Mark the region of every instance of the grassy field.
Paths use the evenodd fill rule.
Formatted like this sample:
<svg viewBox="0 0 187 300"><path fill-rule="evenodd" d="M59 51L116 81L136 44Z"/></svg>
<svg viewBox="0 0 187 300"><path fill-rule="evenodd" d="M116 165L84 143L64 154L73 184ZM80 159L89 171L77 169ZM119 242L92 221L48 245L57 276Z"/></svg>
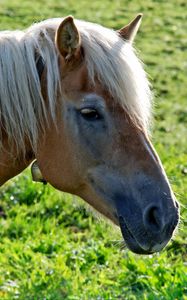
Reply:
<svg viewBox="0 0 187 300"><path fill-rule="evenodd" d="M45 0L36 1L0 0L0 30L8 29L24 28L36 21L48 18L63 16L71 14L78 18L100 23L108 27L120 28L139 12L144 12L144 19L135 46L139 51L139 55L143 60L155 93L155 120L152 135L153 142L162 160L173 188L178 199L182 203L181 210L182 219L179 230L173 242L160 254L151 255L147 257L134 255L125 249L121 249L121 234L107 223L96 219L92 214L86 210L82 200L73 198L69 195L57 192L51 187L32 183L29 170L6 184L0 189L0 204L6 214L6 218L0 217L0 299L15 300L101 300L106 299L133 300L150 299L183 300L187 299L187 165L187 27L186 23L187 13L187 0L171 0L123 1L97 0L89 2L84 0Z"/></svg>

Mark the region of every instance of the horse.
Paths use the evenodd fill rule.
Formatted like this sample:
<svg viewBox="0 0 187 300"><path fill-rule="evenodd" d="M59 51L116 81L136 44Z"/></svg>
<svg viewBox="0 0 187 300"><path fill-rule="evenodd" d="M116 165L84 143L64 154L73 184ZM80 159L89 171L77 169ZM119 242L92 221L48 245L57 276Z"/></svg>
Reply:
<svg viewBox="0 0 187 300"><path fill-rule="evenodd" d="M152 95L149 82L141 62L137 56L133 46L134 39L141 23L142 15L140 14L128 24L119 30L108 29L100 25L75 19L71 16L47 20L34 24L25 30L7 31L0 31L0 185L20 173L34 161L37 162L35 168L39 171L44 181L49 183L56 189L79 196L104 216L120 227L124 242L131 251L138 254L149 254L160 251L165 247L172 237L177 227L179 220L179 205L176 200L160 160L150 140L150 125L152 117Z"/></svg>

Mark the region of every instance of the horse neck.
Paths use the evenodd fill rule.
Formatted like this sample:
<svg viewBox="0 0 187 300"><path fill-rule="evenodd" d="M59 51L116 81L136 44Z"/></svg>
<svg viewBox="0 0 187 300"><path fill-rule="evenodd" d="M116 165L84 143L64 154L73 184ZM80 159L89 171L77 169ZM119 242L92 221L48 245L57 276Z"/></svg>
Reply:
<svg viewBox="0 0 187 300"><path fill-rule="evenodd" d="M34 155L31 149L27 144L25 148L26 150L25 155L22 151L18 151L13 145L10 146L8 142L6 137L3 137L3 146L1 147L0 154L0 186L2 185L8 180L12 178L20 173L31 163L34 158Z"/></svg>
<svg viewBox="0 0 187 300"><path fill-rule="evenodd" d="M0 186L2 185L8 180L17 175L25 169L32 161L35 157L32 150L32 147L26 142L24 146L22 143L21 147L24 148L24 151L16 149L18 145L13 144L13 140L16 143L15 137L7 136L6 132L6 126L4 125L0 125L0 180ZM42 73L44 68L43 61L40 56L36 58L36 65L38 73L39 79L41 80ZM2 119L1 122L2 124Z"/></svg>

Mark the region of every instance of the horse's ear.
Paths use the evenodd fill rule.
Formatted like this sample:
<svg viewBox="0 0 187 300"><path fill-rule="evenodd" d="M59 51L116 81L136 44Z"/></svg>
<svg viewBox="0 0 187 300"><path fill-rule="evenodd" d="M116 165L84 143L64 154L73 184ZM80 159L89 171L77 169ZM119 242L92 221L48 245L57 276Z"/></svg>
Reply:
<svg viewBox="0 0 187 300"><path fill-rule="evenodd" d="M56 44L59 51L62 56L63 56L65 60L69 60L79 52L80 52L80 47L81 41L79 33L77 28L74 22L74 20L72 16L68 16L62 21L57 30L56 35Z"/></svg>
<svg viewBox="0 0 187 300"><path fill-rule="evenodd" d="M142 17L143 15L142 14L138 14L134 20L132 21L127 25L119 30L118 31L118 32L123 39L126 40L127 40L132 43L135 37L141 23Z"/></svg>

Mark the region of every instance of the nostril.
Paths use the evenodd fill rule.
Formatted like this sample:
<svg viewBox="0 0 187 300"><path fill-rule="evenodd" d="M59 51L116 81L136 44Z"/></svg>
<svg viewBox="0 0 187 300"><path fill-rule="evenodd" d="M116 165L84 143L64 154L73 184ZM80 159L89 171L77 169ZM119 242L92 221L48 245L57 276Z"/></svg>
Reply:
<svg viewBox="0 0 187 300"><path fill-rule="evenodd" d="M147 229L152 231L157 232L162 230L162 221L160 209L158 207L150 205L146 210L145 210L143 218L144 218L144 224Z"/></svg>

